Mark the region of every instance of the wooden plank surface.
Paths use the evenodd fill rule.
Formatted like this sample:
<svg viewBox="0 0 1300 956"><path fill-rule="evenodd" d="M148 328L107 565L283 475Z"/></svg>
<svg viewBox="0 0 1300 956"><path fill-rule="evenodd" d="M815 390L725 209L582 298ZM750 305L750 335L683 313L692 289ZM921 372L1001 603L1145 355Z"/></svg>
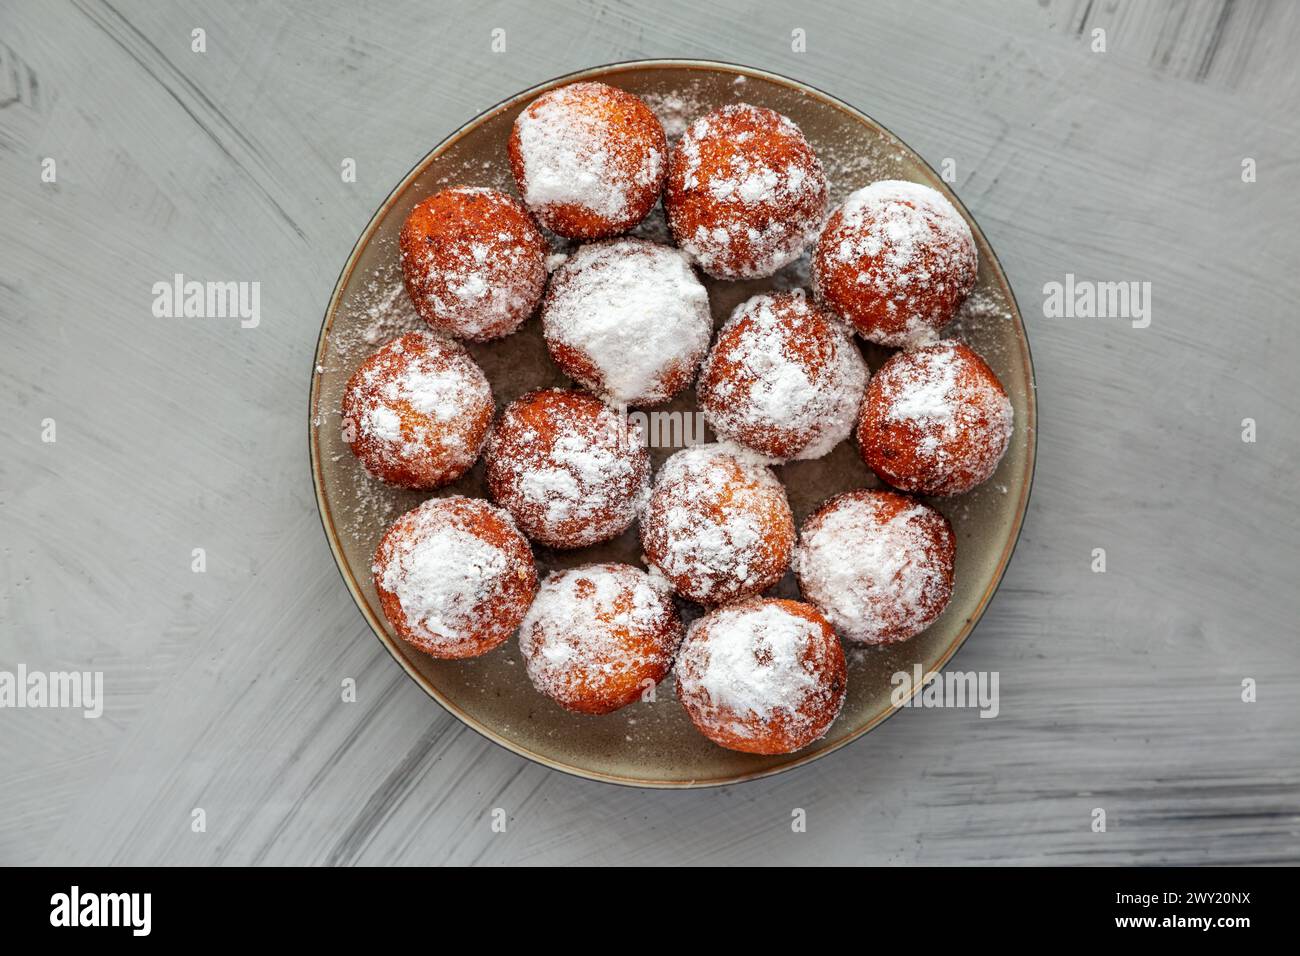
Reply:
<svg viewBox="0 0 1300 956"><path fill-rule="evenodd" d="M1300 299L1298 6L1287 2L769 3L176 3L19 0L0 6L0 434L8 451L0 460L0 669L102 670L106 707L97 721L63 709L0 710L0 863L1101 863L1300 862L1300 639L1296 315ZM468 117L531 83L592 64L659 55L733 60L795 76L865 109L936 165L954 159L957 190L996 247L1025 311L1038 373L1041 422L1037 483L1023 537L1003 587L955 666L1000 673L1001 713L992 721L960 709L905 711L854 745L800 771L741 787L686 793L636 791L569 779L497 749L440 711L371 639L339 579L315 515L305 444L306 395L316 331L337 271L375 207L417 158ZM154 318L151 286L172 277L261 282L262 321ZM1044 318L1043 286L1065 278L1152 283L1152 321ZM345 677L357 680L358 702L340 702ZM1243 678L1257 681L1258 701L1241 702ZM193 548L206 549L206 573L191 571ZM1093 549L1106 549L1107 572L1092 572ZM794 809L807 811L807 832L791 832ZM1256 160L1257 182L1242 182L1243 159ZM356 160L356 183L341 181L344 158ZM206 52L191 51L193 29L206 30ZM1106 809L1106 832L1093 832L1093 808ZM1257 442L1242 442L1244 418L1256 421Z"/></svg>

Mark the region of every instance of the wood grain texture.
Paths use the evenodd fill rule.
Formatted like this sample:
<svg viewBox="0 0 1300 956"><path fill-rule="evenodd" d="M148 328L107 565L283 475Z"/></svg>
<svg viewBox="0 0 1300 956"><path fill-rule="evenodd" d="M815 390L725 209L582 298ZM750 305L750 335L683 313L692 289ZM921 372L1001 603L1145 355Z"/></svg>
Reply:
<svg viewBox="0 0 1300 956"><path fill-rule="evenodd" d="M103 670L108 704L98 721L67 710L0 710L0 863L1101 863L1300 862L1300 637L1296 306L1300 293L1297 189L1300 7L1284 2L821 3L426 3L223 4L20 0L0 6L0 398L2 560L0 668ZM795 76L865 109L934 163L956 160L956 189L988 234L1020 298L1036 359L1041 419L1037 484L1019 551L991 608L954 666L1001 673L1001 716L982 721L974 710L906 710L857 743L800 771L752 784L697 793L646 792L575 780L524 762L462 728L408 681L368 633L339 580L314 511L305 437L307 383L319 322L338 269L374 208L416 159L466 118L533 82L596 63L661 55L733 60ZM261 281L263 321L153 318L151 285L178 272L197 279ZM1042 286L1065 277L1153 283L1153 322L1042 318ZM1241 678L1258 680L1258 703L1240 703ZM343 678L357 679L359 702L340 703ZM1242 157L1258 161L1258 182L1241 182ZM807 833L791 833L791 809L807 810ZM1095 547L1107 549L1107 574L1089 571ZM1092 808L1107 809L1107 833L1091 832ZM193 28L207 30L207 53L190 52ZM57 183L41 182L42 158L57 160ZM1258 421L1258 442L1240 441L1244 417ZM194 547L208 553L206 574L189 570ZM357 160L357 182L340 181L343 158ZM57 443L40 441L44 418L57 420ZM792 29L806 30L807 53L791 52ZM506 29L507 52L490 52L495 27ZM190 831L194 807L206 810L207 832ZM1095 28L1106 29L1107 52L1090 51ZM491 830L493 808L506 811L506 833Z"/></svg>

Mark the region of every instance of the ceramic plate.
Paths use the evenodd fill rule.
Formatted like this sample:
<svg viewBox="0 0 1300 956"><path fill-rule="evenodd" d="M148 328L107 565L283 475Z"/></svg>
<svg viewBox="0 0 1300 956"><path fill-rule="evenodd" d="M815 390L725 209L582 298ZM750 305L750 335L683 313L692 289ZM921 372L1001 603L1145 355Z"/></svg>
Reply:
<svg viewBox="0 0 1300 956"><path fill-rule="evenodd" d="M863 735L893 713L891 674L921 665L926 672L941 668L964 642L991 599L1014 549L1028 501L1034 461L1036 417L1032 365L1024 328L1005 276L983 233L933 170L898 138L852 106L796 81L746 67L700 61L644 61L588 69L529 89L472 119L426 155L385 200L357 241L330 299L317 347L310 399L310 451L319 512L342 577L374 633L401 666L433 699L486 738L549 767L603 781L654 787L708 786L754 779L805 764ZM369 569L376 544L391 520L429 495L387 488L366 475L342 441L339 407L346 380L364 357L403 330L422 327L402 287L397 244L399 230L413 204L450 185L489 186L513 192L505 147L514 116L539 93L578 80L599 80L640 95L658 112L672 141L692 118L729 103L746 102L783 112L799 125L827 168L832 204L875 179L906 179L926 183L949 196L971 224L981 260L977 286L948 334L966 341L987 359L1006 387L1015 410L1015 429L1009 450L992 480L965 496L931 501L951 520L957 535L956 583L950 606L934 625L911 641L880 649L849 650L848 701L826 737L791 756L755 756L722 749L698 734L677 701L671 676L658 689L657 698L599 718L572 715L532 689L514 640L477 660L440 662L397 640L382 616ZM519 332L496 342L469 348L492 382L499 406L534 387L569 384L548 357L535 315ZM880 486L849 439L823 459L778 467L798 523L832 494L855 488ZM807 257L768 280L738 282L707 281L716 326L740 302L761 290L808 286ZM596 561L641 562L636 526L611 543L570 553L536 548L539 573ZM469 475L437 493L486 496L481 461ZM690 424L695 407L693 390L663 409ZM662 216L658 209L636 233L667 241ZM863 347L873 372L889 353ZM798 596L791 574L773 593ZM675 448L652 449L656 469ZM699 610L682 606L688 619Z"/></svg>

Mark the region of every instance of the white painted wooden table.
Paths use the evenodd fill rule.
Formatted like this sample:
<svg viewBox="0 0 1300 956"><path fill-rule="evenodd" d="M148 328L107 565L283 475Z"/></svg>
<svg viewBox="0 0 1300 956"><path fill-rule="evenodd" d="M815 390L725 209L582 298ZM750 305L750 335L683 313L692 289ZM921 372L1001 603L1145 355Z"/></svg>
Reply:
<svg viewBox="0 0 1300 956"><path fill-rule="evenodd" d="M208 4L15 0L0 6L0 423L1 669L103 670L107 702L99 720L64 709L0 709L0 863L889 863L1300 862L1300 639L1296 318L1300 300L1298 7L1284 2L750 4L677 2ZM336 573L314 509L306 448L306 396L317 327L339 267L374 208L412 163L470 115L541 79L597 63L662 55L734 60L798 77L861 107L936 164L954 159L957 190L997 247L1025 311L1037 366L1041 419L1038 479L1020 548L992 608L954 663L1001 674L1001 715L982 721L974 710L907 710L852 746L793 774L714 792L645 792L580 781L534 766L478 738L430 702L369 635ZM195 279L261 282L261 322L154 317L152 284L179 274ZM1152 283L1152 321L1043 318L1043 285L1065 278ZM359 702L340 702L340 681L357 680ZM791 832L793 809L807 810L807 833ZM1257 681L1257 702L1241 702L1243 678ZM506 833L492 832L493 808L506 811ZM1106 833L1093 832L1093 808L1107 811ZM193 549L205 549L206 573L191 571ZM1095 548L1106 549L1106 573L1091 571ZM1242 442L1244 418L1256 421L1257 442ZM341 181L344 159L356 160L356 182ZM205 30L206 52L192 52L194 29Z"/></svg>

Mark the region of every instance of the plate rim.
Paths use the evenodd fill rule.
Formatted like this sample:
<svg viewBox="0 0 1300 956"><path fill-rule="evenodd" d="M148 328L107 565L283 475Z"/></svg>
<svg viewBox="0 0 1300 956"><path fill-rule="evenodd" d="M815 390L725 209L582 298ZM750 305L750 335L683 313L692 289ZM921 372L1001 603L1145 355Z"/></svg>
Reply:
<svg viewBox="0 0 1300 956"><path fill-rule="evenodd" d="M700 789L750 782L794 770L836 752L857 741L894 715L921 690L914 686L905 700L876 714L840 741L812 752L791 754L789 761L752 771L709 779L667 780L616 775L564 763L526 748L460 710L400 654L382 621L373 613L342 551L329 502L325 496L317 425L321 377L318 372L340 300L359 259L388 210L438 156L475 127L521 102L568 83L609 77L635 69L689 69L727 73L766 80L816 98L897 142L929 172L932 184L959 208L990 252L994 274L1003 289L1020 332L1028 375L1026 428L1026 479L1015 513L1013 533L1008 536L993 577L968 620L931 668L934 672L946 666L977 627L1002 582L1022 534L1032 492L1037 462L1037 396L1036 377L1029 337L1016 296L993 246L972 214L920 153L865 112L813 85L768 70L732 62L704 59L651 58L602 64L559 75L507 97L462 123L416 162L379 204L348 254L327 303L312 360L308 406L308 441L313 487L319 519L337 569L354 602L376 638L412 681L454 718L489 741L532 762L578 778L634 788L671 790Z"/></svg>

